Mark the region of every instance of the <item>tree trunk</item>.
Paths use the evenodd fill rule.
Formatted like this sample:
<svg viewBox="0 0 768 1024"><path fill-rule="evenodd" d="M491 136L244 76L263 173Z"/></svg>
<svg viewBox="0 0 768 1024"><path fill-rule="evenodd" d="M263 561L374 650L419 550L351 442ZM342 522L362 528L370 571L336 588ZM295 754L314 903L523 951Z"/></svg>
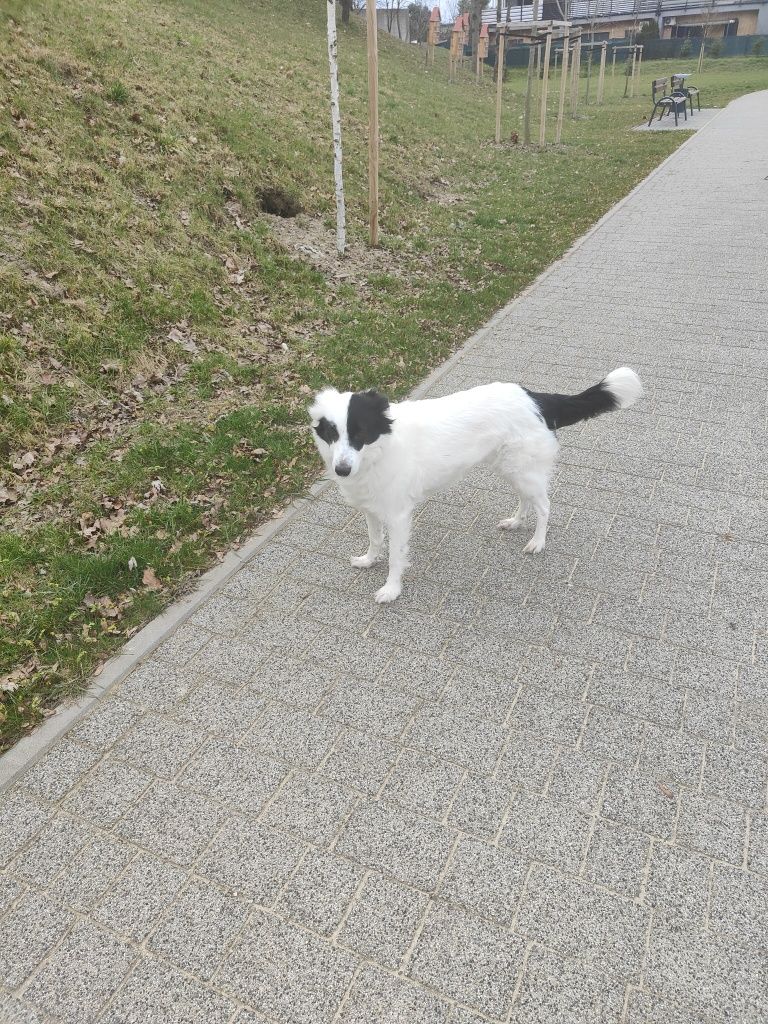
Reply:
<svg viewBox="0 0 768 1024"><path fill-rule="evenodd" d="M342 16L342 24L347 25L349 24L353 0L341 0Z"/></svg>
<svg viewBox="0 0 768 1024"><path fill-rule="evenodd" d="M334 171L336 202L336 243L338 255L343 255L345 250L345 207L342 168L342 152L338 78L337 42L335 0L327 0L327 34L331 97L331 110L334 163Z"/></svg>
<svg viewBox="0 0 768 1024"><path fill-rule="evenodd" d="M471 0L469 27L469 42L471 54L476 55L477 54L479 38L482 22L482 12L485 5L485 0Z"/></svg>

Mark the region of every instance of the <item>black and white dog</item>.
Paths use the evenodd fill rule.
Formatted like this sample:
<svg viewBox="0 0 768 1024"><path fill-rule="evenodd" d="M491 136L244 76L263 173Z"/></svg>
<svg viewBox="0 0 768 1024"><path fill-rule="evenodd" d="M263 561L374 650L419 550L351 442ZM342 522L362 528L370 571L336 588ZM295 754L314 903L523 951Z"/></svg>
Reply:
<svg viewBox="0 0 768 1024"><path fill-rule="evenodd" d="M433 493L451 486L476 465L486 463L508 479L520 498L516 515L498 524L503 530L521 527L530 509L536 514L535 532L523 550L531 554L544 549L549 512L548 489L558 448L554 430L601 414L633 405L642 395L642 384L630 368L619 368L608 374L602 382L575 396L535 393L511 383L492 383L436 399L393 403L375 390L353 393L327 389L320 392L309 410L316 443L330 477L335 478L344 501L364 513L370 539L367 553L351 559L353 567L371 567L383 554L385 529L389 537L389 570L386 582L375 594L376 602L392 602L400 596L402 576L408 565L408 548L414 508Z"/></svg>

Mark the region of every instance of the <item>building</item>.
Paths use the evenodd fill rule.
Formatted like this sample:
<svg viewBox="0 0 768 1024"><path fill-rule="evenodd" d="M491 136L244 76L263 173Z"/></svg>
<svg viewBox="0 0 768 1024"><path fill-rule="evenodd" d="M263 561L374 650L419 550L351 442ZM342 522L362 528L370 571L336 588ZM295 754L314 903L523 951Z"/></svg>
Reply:
<svg viewBox="0 0 768 1024"><path fill-rule="evenodd" d="M658 26L660 39L707 35L711 39L739 35L768 35L768 0L572 0L567 6L570 21L583 28L594 25L594 40L621 39L635 34L644 22L655 22ZM507 8L505 0L502 6L502 21L517 22L529 22L533 20L533 6L521 3ZM563 20L566 8L566 0L559 3L544 0L540 8L540 20ZM483 13L483 22L491 27L497 23L497 5L492 3Z"/></svg>

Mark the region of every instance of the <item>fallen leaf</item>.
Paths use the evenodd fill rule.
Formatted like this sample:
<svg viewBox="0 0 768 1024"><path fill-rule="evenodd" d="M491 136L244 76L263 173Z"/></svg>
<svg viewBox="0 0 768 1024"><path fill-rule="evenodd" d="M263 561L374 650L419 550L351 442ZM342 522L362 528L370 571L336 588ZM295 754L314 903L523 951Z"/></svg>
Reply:
<svg viewBox="0 0 768 1024"><path fill-rule="evenodd" d="M657 787L660 793L664 796L669 799L674 799L675 795L673 791L670 787L663 783L658 783Z"/></svg>
<svg viewBox="0 0 768 1024"><path fill-rule="evenodd" d="M132 571L136 569L138 564L136 558L132 556L128 562L128 569Z"/></svg>
<svg viewBox="0 0 768 1024"><path fill-rule="evenodd" d="M0 485L0 504L5 504L10 505L18 502L18 495L15 491Z"/></svg>
<svg viewBox="0 0 768 1024"><path fill-rule="evenodd" d="M151 567L146 567L142 575L142 581L145 586L154 591L159 591L163 589L163 585L158 579L154 571Z"/></svg>

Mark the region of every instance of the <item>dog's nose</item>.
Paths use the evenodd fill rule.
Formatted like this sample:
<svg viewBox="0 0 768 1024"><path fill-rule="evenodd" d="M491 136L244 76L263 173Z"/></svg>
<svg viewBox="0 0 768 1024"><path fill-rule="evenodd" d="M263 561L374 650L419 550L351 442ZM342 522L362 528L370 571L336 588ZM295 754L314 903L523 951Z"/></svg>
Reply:
<svg viewBox="0 0 768 1024"><path fill-rule="evenodd" d="M343 477L349 476L351 471L351 466L347 464L341 463L336 466L335 469L336 474Z"/></svg>

